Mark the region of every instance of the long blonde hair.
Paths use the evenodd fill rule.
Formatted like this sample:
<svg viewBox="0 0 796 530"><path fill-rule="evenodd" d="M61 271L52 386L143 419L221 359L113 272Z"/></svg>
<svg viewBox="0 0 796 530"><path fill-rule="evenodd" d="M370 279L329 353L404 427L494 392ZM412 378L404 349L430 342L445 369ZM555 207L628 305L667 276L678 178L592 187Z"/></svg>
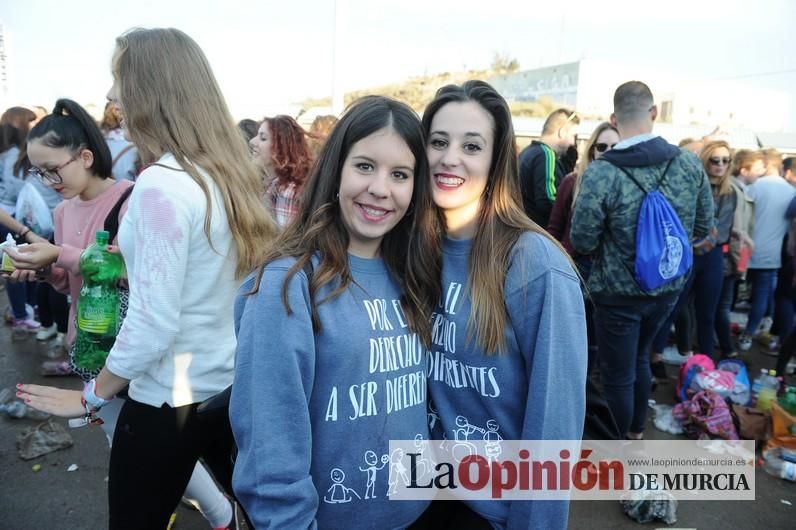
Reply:
<svg viewBox="0 0 796 530"><path fill-rule="evenodd" d="M480 347L489 355L503 353L506 349L504 329L508 321L504 289L511 251L523 232L534 232L548 238L566 255L562 247L545 231L527 217L520 203L521 195L516 142L509 108L505 101L492 86L482 81L472 80L460 85L448 85L439 89L431 103L426 107L422 120L425 132L429 135L432 121L436 113L448 103L474 101L490 113L494 120L495 128L494 150L487 183L478 217L478 225L469 258L468 288L471 294L472 309L468 323L468 334L474 337Z"/></svg>
<svg viewBox="0 0 796 530"><path fill-rule="evenodd" d="M205 234L210 238L211 214L211 198L209 189L198 168L204 169L219 189L237 251L236 277L242 278L262 262L277 231L275 223L268 214L263 203L261 180L257 170L251 161L249 151L234 122L205 55L195 41L181 31L171 28L133 29L117 38L112 67L114 78L118 84L128 133L138 149L153 158L170 152L179 164L202 189L208 204L204 226Z"/></svg>
<svg viewBox="0 0 796 530"><path fill-rule="evenodd" d="M721 148L725 148L728 152L728 155L732 161L732 151L729 145L726 141L720 140L711 142L704 146L699 155L706 173L710 176L708 171L710 163L709 160L715 151ZM716 196L725 195L732 191L730 178L731 174L731 164L727 163L725 167L725 172L718 182L713 183L713 177L710 177L711 183L717 188Z"/></svg>
<svg viewBox="0 0 796 530"><path fill-rule="evenodd" d="M588 166L595 158L595 146L600 135L606 130L612 130L618 134L618 130L610 122L602 122L593 132L586 145L583 153L580 157L576 170L575 182L573 188L573 208L577 198L580 188L582 177Z"/></svg>

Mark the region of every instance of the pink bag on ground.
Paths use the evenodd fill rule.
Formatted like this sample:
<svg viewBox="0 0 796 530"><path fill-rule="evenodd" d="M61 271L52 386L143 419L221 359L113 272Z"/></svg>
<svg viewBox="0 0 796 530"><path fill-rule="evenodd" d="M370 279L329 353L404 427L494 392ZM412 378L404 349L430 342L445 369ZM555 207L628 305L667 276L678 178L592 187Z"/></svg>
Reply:
<svg viewBox="0 0 796 530"><path fill-rule="evenodd" d="M703 371L710 371L716 369L715 365L711 358L703 354L695 354L688 359L680 368L680 372L676 389L676 399L679 401L687 401L699 388L692 389L692 384L697 374Z"/></svg>
<svg viewBox="0 0 796 530"><path fill-rule="evenodd" d="M682 425L684 430L689 437L699 439L717 439L738 440L739 436L733 422L729 407L720 395L710 390L697 392L691 399L678 404L673 408L673 415Z"/></svg>

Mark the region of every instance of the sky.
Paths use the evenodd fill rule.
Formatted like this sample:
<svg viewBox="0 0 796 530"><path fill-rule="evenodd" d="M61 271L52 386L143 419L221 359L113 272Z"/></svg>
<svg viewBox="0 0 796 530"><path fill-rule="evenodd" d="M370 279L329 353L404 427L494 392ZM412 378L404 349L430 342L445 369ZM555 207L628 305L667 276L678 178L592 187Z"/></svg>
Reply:
<svg viewBox="0 0 796 530"><path fill-rule="evenodd" d="M1 1L0 20L5 30L10 104L51 106L57 97L69 97L82 103L102 105L111 82L110 63L115 37L131 27L177 27L190 35L204 48L235 117L259 118L267 114L290 111L291 105L308 97L331 96L334 71L340 86L346 90L377 86L415 75L489 67L495 52L518 59L522 70L584 59L608 60L649 70L659 68L688 81L731 79L745 84L787 93L791 102L787 131L796 132L796 45L796 3L791 0L670 1L666 2L587 0L544 2L512 0L258 0L156 0L59 0ZM335 11L340 19L335 32Z"/></svg>

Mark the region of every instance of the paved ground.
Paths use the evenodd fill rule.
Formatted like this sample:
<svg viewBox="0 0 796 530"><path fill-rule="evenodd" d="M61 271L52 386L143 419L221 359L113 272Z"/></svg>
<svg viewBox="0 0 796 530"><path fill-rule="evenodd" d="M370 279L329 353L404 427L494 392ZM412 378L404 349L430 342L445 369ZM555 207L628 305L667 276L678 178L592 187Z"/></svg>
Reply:
<svg viewBox="0 0 796 530"><path fill-rule="evenodd" d="M18 433L36 422L2 417L0 421L0 530L35 529L76 529L97 530L105 528L107 519L106 479L109 450L103 434L99 429L87 428L69 430L76 444L72 447L26 462L18 457L14 441ZM796 485L769 476L761 468L757 472L757 499L753 502L684 502L679 505L677 523L667 528L730 529L783 529L796 527ZM0 324L0 388L12 387L16 382L22 381L78 388L80 384L77 378L46 379L38 376L38 368L47 345L35 342L33 336L21 341L12 341L11 329ZM628 529L640 527L621 513L618 502L573 502L571 506L570 529ZM197 512L179 507L175 530L203 530L209 527ZM752 352L746 359L750 364L749 374L757 373L761 367L774 368L775 358ZM673 386L671 382L659 387L655 397L660 403L672 403ZM649 439L674 439L669 435L657 431L650 422L646 432ZM0 292L0 309L4 309L6 296ZM652 529L667 526L652 523L644 526ZM74 473L66 470L72 463L79 467ZM33 464L41 464L41 471L32 471ZM676 370L670 367L670 374L675 376ZM789 500L791 507L780 501Z"/></svg>

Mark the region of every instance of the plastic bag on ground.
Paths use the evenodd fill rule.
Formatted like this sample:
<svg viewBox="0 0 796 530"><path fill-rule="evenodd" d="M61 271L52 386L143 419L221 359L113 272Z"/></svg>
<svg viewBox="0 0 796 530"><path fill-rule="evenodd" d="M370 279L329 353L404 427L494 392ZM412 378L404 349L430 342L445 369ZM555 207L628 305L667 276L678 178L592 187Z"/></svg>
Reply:
<svg viewBox="0 0 796 530"><path fill-rule="evenodd" d="M650 404L650 406L654 412L654 424L657 429L661 431L676 435L683 434L684 430L681 423L673 415L673 406L662 404Z"/></svg>
<svg viewBox="0 0 796 530"><path fill-rule="evenodd" d="M630 493L624 496L620 502L624 513L630 518L637 522L642 524L660 520L667 524L672 524L677 521L676 514L678 505L678 501L669 492L654 490L648 490Z"/></svg>
<svg viewBox="0 0 796 530"><path fill-rule="evenodd" d="M29 460L66 448L71 447L74 443L72 438L63 426L50 420L29 428L18 434L17 439L17 444L19 455L23 460Z"/></svg>

